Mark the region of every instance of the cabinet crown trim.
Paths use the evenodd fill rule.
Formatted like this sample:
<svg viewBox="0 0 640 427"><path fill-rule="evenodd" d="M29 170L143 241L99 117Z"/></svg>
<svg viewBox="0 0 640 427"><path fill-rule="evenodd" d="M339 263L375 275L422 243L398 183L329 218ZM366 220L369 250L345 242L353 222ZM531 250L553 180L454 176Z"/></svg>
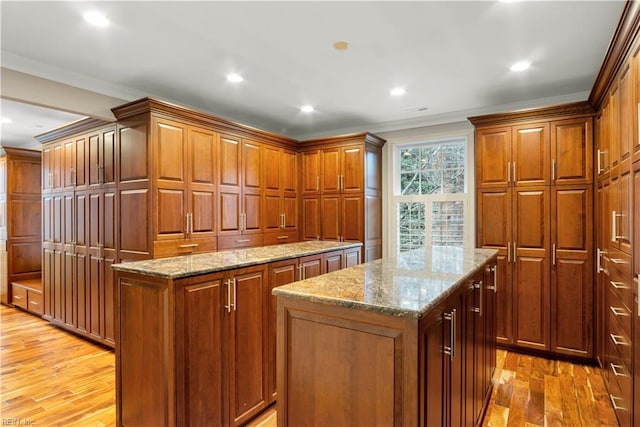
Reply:
<svg viewBox="0 0 640 427"><path fill-rule="evenodd" d="M69 123L35 136L36 140L43 144L59 139L68 137L73 135L77 135L84 132L115 123L93 118L85 118Z"/></svg>
<svg viewBox="0 0 640 427"><path fill-rule="evenodd" d="M589 102L585 101L569 103L546 107L527 109L506 113L501 113L479 116L468 117L468 120L476 127L489 125L512 124L523 121L540 120L546 120L556 118L572 118L569 116L592 116L596 113Z"/></svg>

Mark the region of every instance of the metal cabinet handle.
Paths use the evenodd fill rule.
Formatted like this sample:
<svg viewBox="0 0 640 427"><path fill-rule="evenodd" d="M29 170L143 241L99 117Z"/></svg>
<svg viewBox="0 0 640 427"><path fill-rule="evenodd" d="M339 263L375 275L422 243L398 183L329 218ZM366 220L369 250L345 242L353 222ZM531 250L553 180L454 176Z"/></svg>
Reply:
<svg viewBox="0 0 640 427"><path fill-rule="evenodd" d="M597 273L599 273L603 271L601 265L601 251L598 247L597 250L597 270L596 268Z"/></svg>
<svg viewBox="0 0 640 427"><path fill-rule="evenodd" d="M507 167L507 183L510 183L511 181L511 162L508 162Z"/></svg>
<svg viewBox="0 0 640 427"><path fill-rule="evenodd" d="M601 164L601 151L599 148L597 151L597 174L600 175L602 171Z"/></svg>
<svg viewBox="0 0 640 427"><path fill-rule="evenodd" d="M189 234L189 213L186 213L185 216L185 235L188 236Z"/></svg>
<svg viewBox="0 0 640 427"><path fill-rule="evenodd" d="M517 261L516 243L514 240L513 245L513 263L515 264Z"/></svg>
<svg viewBox="0 0 640 427"><path fill-rule="evenodd" d="M224 307L227 311L229 314L231 311L231 281L232 280L228 279L226 285L227 283L227 303Z"/></svg>
<svg viewBox="0 0 640 427"><path fill-rule="evenodd" d="M443 350L444 354L449 355L451 360L453 361L455 354L455 308L451 312L443 314L443 319L450 321L450 346L443 346Z"/></svg>
<svg viewBox="0 0 640 427"><path fill-rule="evenodd" d="M473 288L479 290L479 307L474 307L474 312L478 313L481 318L483 314L483 281L479 281L481 282L474 282L473 284Z"/></svg>
<svg viewBox="0 0 640 427"><path fill-rule="evenodd" d="M70 178L71 184L74 188L77 184L77 174L75 168L71 168L69 172L70 172Z"/></svg>
<svg viewBox="0 0 640 427"><path fill-rule="evenodd" d="M195 248L199 245L195 243L191 244L185 244L179 245L179 248L184 249L191 248Z"/></svg>
<svg viewBox="0 0 640 427"><path fill-rule="evenodd" d="M245 243L250 242L250 239L240 239L236 240L236 243Z"/></svg>
<svg viewBox="0 0 640 427"><path fill-rule="evenodd" d="M614 344L620 346L628 346L629 344L622 336L613 334L610 334L610 336Z"/></svg>
<svg viewBox="0 0 640 427"><path fill-rule="evenodd" d="M610 306L610 309L615 316L620 317L626 317L630 316L630 312L629 314L625 309L618 307Z"/></svg>
<svg viewBox="0 0 640 427"><path fill-rule="evenodd" d="M280 240L288 239L288 236L278 236L277 239Z"/></svg>
<svg viewBox="0 0 640 427"><path fill-rule="evenodd" d="M556 160L554 159L552 159L552 171L551 169L552 175L552 181L555 181L556 179Z"/></svg>
<svg viewBox="0 0 640 427"><path fill-rule="evenodd" d="M619 406L616 404L616 400L623 401L625 400L621 398L611 395L609 396L614 410L621 410L628 411L628 408L627 408L623 406Z"/></svg>
<svg viewBox="0 0 640 427"><path fill-rule="evenodd" d="M556 247L555 242L552 246L552 265L556 265Z"/></svg>
<svg viewBox="0 0 640 427"><path fill-rule="evenodd" d="M320 189L320 177L318 174L316 177L316 191L319 191Z"/></svg>
<svg viewBox="0 0 640 427"><path fill-rule="evenodd" d="M517 182L516 171L516 162L514 162L512 163L513 173L513 182L515 183Z"/></svg>
<svg viewBox="0 0 640 427"><path fill-rule="evenodd" d="M235 278L233 278L233 305L234 311L237 311L237 279Z"/></svg>
<svg viewBox="0 0 640 427"><path fill-rule="evenodd" d="M508 242L507 249L508 250L507 257L507 263L511 263L511 242Z"/></svg>
<svg viewBox="0 0 640 427"><path fill-rule="evenodd" d="M620 290L620 289L624 290L629 289L629 285L628 287L626 283L623 282L611 281L610 282L611 286L616 289Z"/></svg>
<svg viewBox="0 0 640 427"><path fill-rule="evenodd" d="M497 265L494 265L492 268L494 275L494 293L497 293L498 286L497 273Z"/></svg>

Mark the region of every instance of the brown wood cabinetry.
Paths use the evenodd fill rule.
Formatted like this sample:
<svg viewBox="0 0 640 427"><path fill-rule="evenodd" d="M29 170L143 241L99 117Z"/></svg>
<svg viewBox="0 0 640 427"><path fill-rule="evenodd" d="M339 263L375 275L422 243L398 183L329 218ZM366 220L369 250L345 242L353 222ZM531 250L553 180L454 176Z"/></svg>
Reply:
<svg viewBox="0 0 640 427"><path fill-rule="evenodd" d="M303 195L300 218L302 240L326 240L356 242L363 242L364 246L362 256L365 262L380 258L382 254L381 205L381 150L384 140L367 133L306 141L302 142L302 172L300 183Z"/></svg>
<svg viewBox="0 0 640 427"><path fill-rule="evenodd" d="M13 304L40 316L43 312L43 300L41 280L41 229L42 222L41 205L41 153L37 151L6 147L0 147L0 303L8 305Z"/></svg>
<svg viewBox="0 0 640 427"><path fill-rule="evenodd" d="M596 268L597 280L597 345L598 357L611 402L621 426L640 426L640 312L638 306L638 275L640 271L640 254L638 249L640 240L640 148L638 144L640 92L640 4L630 2L625 5L620 21L589 99L597 112L596 147L598 197L596 198L595 229L597 248Z"/></svg>
<svg viewBox="0 0 640 427"><path fill-rule="evenodd" d="M477 246L498 249L497 340L501 345L567 355L588 359L594 356L593 287L593 226L592 109L586 102L518 113L470 118L476 127L477 225Z"/></svg>
<svg viewBox="0 0 640 427"><path fill-rule="evenodd" d="M263 205L262 210L264 217L263 227L265 235L265 244L271 244L290 243L298 240L299 226L298 228L299 219L298 184L297 169L298 155L293 151L272 146L264 145L264 160L262 164L264 188L263 195Z"/></svg>

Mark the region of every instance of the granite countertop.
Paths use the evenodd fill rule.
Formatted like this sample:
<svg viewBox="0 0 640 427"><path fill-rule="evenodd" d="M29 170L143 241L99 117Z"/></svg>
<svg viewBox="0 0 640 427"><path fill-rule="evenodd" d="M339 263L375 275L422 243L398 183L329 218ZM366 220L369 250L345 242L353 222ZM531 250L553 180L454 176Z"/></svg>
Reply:
<svg viewBox="0 0 640 427"><path fill-rule="evenodd" d="M114 264L112 268L119 271L137 273L152 276L173 279L193 276L231 269L245 267L332 251L351 248L360 247L361 243L350 243L323 241L307 241L303 242L275 245L198 254Z"/></svg>
<svg viewBox="0 0 640 427"><path fill-rule="evenodd" d="M391 257L378 260L275 288L272 293L277 296L365 310L402 317L420 318L454 291L458 284L465 282L469 278L487 261L497 255L497 250L454 247L432 247L418 249Z"/></svg>

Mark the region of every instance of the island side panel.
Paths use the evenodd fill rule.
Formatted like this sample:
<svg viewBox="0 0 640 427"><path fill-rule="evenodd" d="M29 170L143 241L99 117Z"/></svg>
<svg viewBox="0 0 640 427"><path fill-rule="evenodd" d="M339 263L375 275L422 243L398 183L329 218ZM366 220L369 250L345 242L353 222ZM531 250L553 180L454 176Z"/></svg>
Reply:
<svg viewBox="0 0 640 427"><path fill-rule="evenodd" d="M359 310L278 297L278 423L279 427L304 425L373 425L416 426L418 421L417 319L397 317Z"/></svg>
<svg viewBox="0 0 640 427"><path fill-rule="evenodd" d="M117 272L117 303L118 311L116 343L117 424L124 426L146 425L175 426L175 387L172 370L175 356L172 343L173 331L173 298L171 294L172 282L168 279L162 279L122 272Z"/></svg>

